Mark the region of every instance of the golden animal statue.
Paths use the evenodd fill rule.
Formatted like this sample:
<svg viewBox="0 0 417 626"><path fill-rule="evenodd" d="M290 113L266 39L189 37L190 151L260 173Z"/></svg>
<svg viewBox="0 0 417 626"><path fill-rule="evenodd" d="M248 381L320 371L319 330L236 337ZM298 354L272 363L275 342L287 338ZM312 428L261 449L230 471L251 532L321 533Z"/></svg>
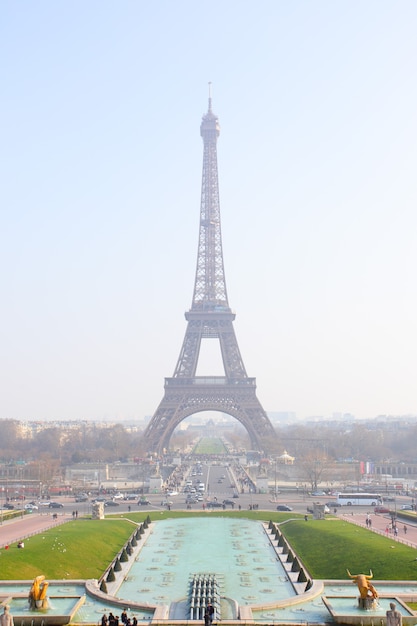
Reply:
<svg viewBox="0 0 417 626"><path fill-rule="evenodd" d="M355 575L351 575L347 568L347 573L352 580L353 584L356 584L359 590L361 599L370 598L374 599L378 598L378 594L372 583L369 582L373 577L372 569L369 576L363 574Z"/></svg>
<svg viewBox="0 0 417 626"><path fill-rule="evenodd" d="M29 594L29 603L30 609L44 609L48 608L48 600L46 596L47 591L49 584L48 582L45 582L45 576L39 574L34 580L31 588Z"/></svg>

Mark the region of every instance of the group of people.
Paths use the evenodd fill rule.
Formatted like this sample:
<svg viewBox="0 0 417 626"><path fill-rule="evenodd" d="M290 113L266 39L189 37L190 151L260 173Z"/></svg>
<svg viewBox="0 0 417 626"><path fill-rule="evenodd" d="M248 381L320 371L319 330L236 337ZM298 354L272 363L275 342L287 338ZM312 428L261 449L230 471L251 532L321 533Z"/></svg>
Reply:
<svg viewBox="0 0 417 626"><path fill-rule="evenodd" d="M397 537L399 532L397 525L394 523L386 526L385 533L386 531L386 535L388 535L392 532L393 533L395 537ZM403 529L405 536L407 533L407 527L408 526L404 525Z"/></svg>
<svg viewBox="0 0 417 626"><path fill-rule="evenodd" d="M132 619L128 617L126 609L123 609L122 614L121 612L120 618L117 614L115 617L111 611L108 616L105 613L102 617L101 622L101 626L119 626L120 622L125 626L137 626L138 621L135 615Z"/></svg>

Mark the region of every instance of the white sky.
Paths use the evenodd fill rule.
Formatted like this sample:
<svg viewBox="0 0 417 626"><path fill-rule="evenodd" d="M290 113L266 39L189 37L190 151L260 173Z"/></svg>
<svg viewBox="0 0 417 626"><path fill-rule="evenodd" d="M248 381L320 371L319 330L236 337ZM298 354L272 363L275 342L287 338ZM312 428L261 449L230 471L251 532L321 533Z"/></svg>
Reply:
<svg viewBox="0 0 417 626"><path fill-rule="evenodd" d="M416 167L417 163L417 2L413 0L228 1L52 0L3 0L0 11L1 142L0 217L1 308L0 313L0 417L24 419L129 419L153 414L162 398L164 377L172 376L186 328L184 313L191 306L197 250L203 145L198 130L207 108L207 82L212 81L213 108L221 123L218 151L224 257L229 303L236 312L235 331L248 374L257 378L259 400L267 411L295 411L300 418L348 411L361 418L382 414L417 413L417 305L415 271L417 267Z"/></svg>

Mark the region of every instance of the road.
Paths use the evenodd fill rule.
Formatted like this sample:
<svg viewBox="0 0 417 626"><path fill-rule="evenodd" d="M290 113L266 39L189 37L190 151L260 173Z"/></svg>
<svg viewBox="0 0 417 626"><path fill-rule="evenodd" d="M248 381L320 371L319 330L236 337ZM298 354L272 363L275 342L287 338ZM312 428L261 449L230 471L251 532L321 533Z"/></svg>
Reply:
<svg viewBox="0 0 417 626"><path fill-rule="evenodd" d="M201 481L205 486L203 500L190 505L192 511L207 508L207 502L215 500L220 504L226 499L235 504L234 509L248 510L254 507L268 511L275 511L278 504L286 504L296 512L305 515L315 500L324 504L335 497L327 496L313 498L295 490L278 493L276 501L268 494L259 494L250 491L249 485L244 485L244 494L239 487L238 477L228 465L202 464L192 468L183 485L178 485L179 494L167 496L171 510L183 510L189 508L186 502L187 494L182 491L187 480L191 481L195 489ZM73 497L61 497L55 499L63 504L63 508L51 509L44 507L15 521L5 522L0 526L0 547L41 531L52 526L72 519L75 510L80 518L91 514L92 506L91 502L76 503ZM354 523L365 525L367 513L371 513L373 528L379 532L384 532L390 517L385 515L375 515L370 507L355 506L350 507L337 508L337 514ZM133 501L118 500L115 506L105 508L105 514L120 513L127 514L131 511L159 511L166 508L162 503L166 498L160 494L148 494L149 505L144 506L138 505L137 500ZM409 543L417 542L417 517L415 525L407 523L407 534L404 533L404 522L398 522L399 538ZM392 509L399 511L402 505L410 503L410 498L397 495L395 503L388 503ZM57 522L52 519L53 513L57 513ZM228 504L226 508L230 509L232 505Z"/></svg>
<svg viewBox="0 0 417 626"><path fill-rule="evenodd" d="M72 510L78 510L80 518L91 512L91 503L83 503L79 510L74 508L79 503L66 502L63 509L40 511L12 520L4 521L0 528L0 548L73 519ZM106 513L120 512L128 514L130 505L131 511L152 511L165 509L161 504L161 495L154 494L149 497L151 504L145 507L139 506L135 503L121 502L118 507L106 508ZM256 502L262 510L276 510L276 503L270 502L270 497L265 494L243 494L237 499L235 508L240 504L242 510L246 510ZM399 532L396 538L391 531L387 535L394 541L400 541L407 544L417 546L417 524L398 520L397 524ZM337 516L351 523L366 527L367 507L344 507L338 509ZM370 530L387 536L386 529L392 520L388 514L376 514L371 511L370 516L372 523ZM294 512L305 513L307 504L311 503L310 499L306 500L301 496L287 494L287 498L282 499L281 503L288 504L293 507ZM185 494L179 494L170 498L173 503L172 510L186 509ZM225 495L231 496L229 492L216 489L217 497L221 498ZM203 510L203 501L191 506L193 510ZM53 512L57 512L57 520L53 519ZM405 526L408 532L403 532ZM212 493L209 497L215 497Z"/></svg>

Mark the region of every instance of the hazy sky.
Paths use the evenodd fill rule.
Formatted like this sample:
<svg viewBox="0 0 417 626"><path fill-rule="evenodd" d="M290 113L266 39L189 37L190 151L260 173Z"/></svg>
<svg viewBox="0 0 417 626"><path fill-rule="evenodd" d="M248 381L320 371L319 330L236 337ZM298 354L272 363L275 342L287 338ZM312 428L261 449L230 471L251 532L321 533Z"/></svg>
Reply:
<svg viewBox="0 0 417 626"><path fill-rule="evenodd" d="M313 0L112 1L106 0L37 1L2 0L0 11L1 148L0 213L1 308L0 317L0 417L24 419L127 419L152 415L162 398L164 377L172 376L186 330L185 311L191 307L197 251L203 144L198 129L207 109L208 81L212 81L213 108L221 124L218 153L224 259L229 302L236 313L235 330L248 375L257 377L259 399L267 411L296 411L298 418L351 411L358 419L383 414L417 413L417 303L416 290L417 248L416 177L417 155L417 1Z"/></svg>

